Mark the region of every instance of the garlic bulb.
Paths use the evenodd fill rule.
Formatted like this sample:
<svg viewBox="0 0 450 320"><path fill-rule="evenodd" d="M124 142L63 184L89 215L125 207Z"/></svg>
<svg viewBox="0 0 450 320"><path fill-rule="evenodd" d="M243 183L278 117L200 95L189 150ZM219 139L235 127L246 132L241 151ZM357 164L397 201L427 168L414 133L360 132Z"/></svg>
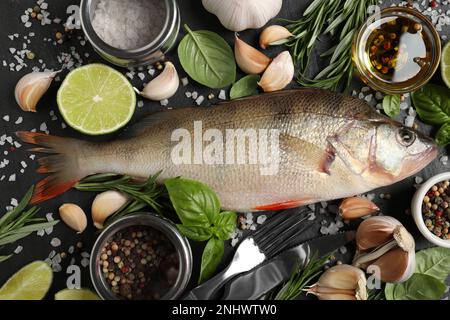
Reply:
<svg viewBox="0 0 450 320"><path fill-rule="evenodd" d="M162 73L154 79L147 84L144 88L142 92L140 92L136 89L137 93L146 98L155 101L160 101L171 98L177 91L179 87L179 77L175 67L171 62L166 62L165 67Z"/></svg>
<svg viewBox="0 0 450 320"><path fill-rule="evenodd" d="M262 33L260 35L259 43L261 48L265 49L269 46L274 45L280 45L286 43L289 38L293 36L291 32L289 30L282 26L277 25L273 25L264 29Z"/></svg>
<svg viewBox="0 0 450 320"><path fill-rule="evenodd" d="M403 282L409 279L415 271L415 244L414 239L411 235L398 220L392 217L384 216L378 216L366 219L360 225L357 231L356 236L357 252L353 261L353 266L364 268L372 268L377 267L379 271L380 280L387 282Z"/></svg>
<svg viewBox="0 0 450 320"><path fill-rule="evenodd" d="M259 84L265 92L271 92L281 90L285 88L293 79L295 70L292 58L288 51L284 51L277 56L268 67L264 73L258 85Z"/></svg>
<svg viewBox="0 0 450 320"><path fill-rule="evenodd" d="M317 283L310 287L307 291L307 293L314 294L321 300L367 300L366 278L364 272L357 268L349 265L337 265L329 269L322 274Z"/></svg>
<svg viewBox="0 0 450 320"><path fill-rule="evenodd" d="M86 215L82 209L77 205L71 203L67 203L62 205L59 209L59 213L61 218L65 224L79 233L81 233L86 229L87 225L87 219Z"/></svg>
<svg viewBox="0 0 450 320"><path fill-rule="evenodd" d="M278 14L282 6L282 0L202 0L203 5L207 11L217 16L224 27L232 31L242 31L248 29L258 29L264 26L267 22Z"/></svg>
<svg viewBox="0 0 450 320"><path fill-rule="evenodd" d="M339 213L344 220L351 220L366 216L375 213L379 211L379 209L373 202L366 198L358 197L353 197L351 198L347 198L343 200L339 207Z"/></svg>
<svg viewBox="0 0 450 320"><path fill-rule="evenodd" d="M263 72L270 65L271 59L253 47L242 41L236 34L235 39L235 55L236 61L241 70L247 74L259 74Z"/></svg>
<svg viewBox="0 0 450 320"><path fill-rule="evenodd" d="M16 101L20 107L23 111L32 112L36 112L36 107L39 101L49 88L52 82L55 77L60 71L53 72L47 71L49 72L34 72L27 74L20 79L16 85L15 90L15 97Z"/></svg>
<svg viewBox="0 0 450 320"><path fill-rule="evenodd" d="M91 211L95 228L102 229L104 222L107 218L118 210L129 201L129 198L124 194L117 191L107 191L97 195L92 204Z"/></svg>

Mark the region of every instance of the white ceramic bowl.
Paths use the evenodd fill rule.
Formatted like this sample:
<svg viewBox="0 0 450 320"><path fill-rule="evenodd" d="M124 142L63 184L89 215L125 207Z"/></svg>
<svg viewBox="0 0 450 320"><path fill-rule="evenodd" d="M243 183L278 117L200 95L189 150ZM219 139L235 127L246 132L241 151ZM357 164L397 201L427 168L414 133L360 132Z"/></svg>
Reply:
<svg viewBox="0 0 450 320"><path fill-rule="evenodd" d="M428 230L423 220L422 211L422 205L423 199L426 194L433 185L441 181L450 180L450 172L445 172L432 177L421 185L414 195L412 201L411 205L411 209L412 215L417 226L419 230L426 239L435 245L443 247L450 248L450 240L445 240L438 237Z"/></svg>

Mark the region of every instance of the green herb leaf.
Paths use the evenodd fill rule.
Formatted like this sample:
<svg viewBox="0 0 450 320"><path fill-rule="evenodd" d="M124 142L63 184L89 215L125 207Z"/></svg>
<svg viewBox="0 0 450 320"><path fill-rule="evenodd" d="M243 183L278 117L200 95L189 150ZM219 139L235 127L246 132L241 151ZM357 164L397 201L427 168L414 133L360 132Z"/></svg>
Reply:
<svg viewBox="0 0 450 320"><path fill-rule="evenodd" d="M444 146L450 143L450 122L446 122L448 123L443 124L436 134L436 138L435 139L438 145L443 146Z"/></svg>
<svg viewBox="0 0 450 320"><path fill-rule="evenodd" d="M177 226L178 229L183 235L192 240L201 242L210 239L212 236L212 232L210 227L194 226L186 226L179 224Z"/></svg>
<svg viewBox="0 0 450 320"><path fill-rule="evenodd" d="M202 255L201 269L198 283L200 284L212 276L220 262L222 258L224 250L224 243L221 239L211 238L207 243Z"/></svg>
<svg viewBox="0 0 450 320"><path fill-rule="evenodd" d="M446 280L449 275L450 271L450 248L436 247L419 251L416 255L416 272L427 275L432 276L443 282Z"/></svg>
<svg viewBox="0 0 450 320"><path fill-rule="evenodd" d="M446 285L438 279L427 274L415 273L410 279L403 283L394 284L390 283L386 284L385 295L387 300L437 300L441 298L445 292L446 288Z"/></svg>
<svg viewBox="0 0 450 320"><path fill-rule="evenodd" d="M258 83L261 77L258 75L247 75L235 83L232 87L230 93L230 99L232 100L240 98L254 95L258 94L258 89L257 91Z"/></svg>
<svg viewBox="0 0 450 320"><path fill-rule="evenodd" d="M182 66L192 79L210 88L222 88L229 85L235 81L236 75L236 65L233 52L231 48L225 40L217 34L213 32L204 30L193 31L185 24L187 35L183 38L178 47L178 55Z"/></svg>
<svg viewBox="0 0 450 320"><path fill-rule="evenodd" d="M384 97L383 102L383 109L386 115L387 115L392 118L396 116L400 113L400 96L398 95L388 95Z"/></svg>
<svg viewBox="0 0 450 320"><path fill-rule="evenodd" d="M447 88L432 84L428 84L412 94L412 101L420 118L425 122L429 124L440 125L450 121L450 90Z"/></svg>
<svg viewBox="0 0 450 320"><path fill-rule="evenodd" d="M226 240L230 239L231 235L235 231L236 227L237 216L235 212L228 211L224 212L223 212L217 216L215 221L214 222L214 234L220 239L225 241Z"/></svg>
<svg viewBox="0 0 450 320"><path fill-rule="evenodd" d="M165 185L168 191L170 199L177 214L184 226L201 226L206 228L211 226L220 212L220 203L218 198L214 191L204 184L197 181L179 178L165 180Z"/></svg>

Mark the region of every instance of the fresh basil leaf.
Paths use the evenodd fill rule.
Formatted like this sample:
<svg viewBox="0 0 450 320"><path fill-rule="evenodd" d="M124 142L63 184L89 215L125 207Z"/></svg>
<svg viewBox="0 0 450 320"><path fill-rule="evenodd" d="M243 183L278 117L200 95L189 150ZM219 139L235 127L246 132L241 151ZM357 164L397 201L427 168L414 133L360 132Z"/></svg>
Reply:
<svg viewBox="0 0 450 320"><path fill-rule="evenodd" d="M450 248L436 247L428 249L419 251L416 255L416 272L427 275L432 276L443 282L446 280L450 273Z"/></svg>
<svg viewBox="0 0 450 320"><path fill-rule="evenodd" d="M179 178L165 180L165 185L168 191L171 202L181 222L186 226L196 226L209 227L213 224L216 217L220 212L220 203L218 198L214 191L207 186L197 181Z"/></svg>
<svg viewBox="0 0 450 320"><path fill-rule="evenodd" d="M211 88L222 88L231 84L235 81L236 75L236 65L233 52L231 48L225 40L217 34L213 32L204 30L193 31L185 24L187 35L183 38L178 47L178 54L181 64L190 77L201 84Z"/></svg>
<svg viewBox="0 0 450 320"><path fill-rule="evenodd" d="M428 84L412 94L412 101L420 118L425 122L429 124L440 125L450 121L450 89L432 84Z"/></svg>
<svg viewBox="0 0 450 320"><path fill-rule="evenodd" d="M385 291L385 295L387 300L437 300L441 298L445 292L446 288L446 285L438 279L426 274L415 273L410 279L403 283L399 283L395 284L391 283L386 284Z"/></svg>
<svg viewBox="0 0 450 320"><path fill-rule="evenodd" d="M200 275L198 283L202 283L213 275L222 258L224 250L224 243L222 240L215 238L211 238L207 243L204 250L202 255L201 268Z"/></svg>
<svg viewBox="0 0 450 320"><path fill-rule="evenodd" d="M178 229L183 235L192 240L201 242L210 239L212 235L212 232L210 227L195 226L185 226L180 224L176 224Z"/></svg>
<svg viewBox="0 0 450 320"><path fill-rule="evenodd" d="M438 145L443 146L444 146L450 143L450 122L446 122L448 123L443 124L441 128L438 131L435 139Z"/></svg>
<svg viewBox="0 0 450 320"><path fill-rule="evenodd" d="M219 214L214 222L214 234L220 239L224 241L229 239L236 228L236 224L237 216L235 212L227 211L220 214Z"/></svg>
<svg viewBox="0 0 450 320"><path fill-rule="evenodd" d="M383 109L386 114L387 115L392 118L393 117L397 116L400 112L400 100L401 100L399 95L388 95L384 97L383 102Z"/></svg>
<svg viewBox="0 0 450 320"><path fill-rule="evenodd" d="M258 75L247 75L235 83L232 87L230 93L230 99L232 100L258 94L258 89L257 91L258 83L261 77Z"/></svg>

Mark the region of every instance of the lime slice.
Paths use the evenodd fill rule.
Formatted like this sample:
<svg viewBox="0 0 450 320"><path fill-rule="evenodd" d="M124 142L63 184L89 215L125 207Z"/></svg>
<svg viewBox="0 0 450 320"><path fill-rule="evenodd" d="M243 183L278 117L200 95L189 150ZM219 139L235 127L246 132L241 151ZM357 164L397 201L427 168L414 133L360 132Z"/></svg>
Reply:
<svg viewBox="0 0 450 320"><path fill-rule="evenodd" d="M0 300L40 300L44 298L50 287L53 277L52 271L48 264L42 261L36 261L27 265L14 274L0 289Z"/></svg>
<svg viewBox="0 0 450 320"><path fill-rule="evenodd" d="M444 47L443 49L441 63L441 69L442 77L446 85L450 88L450 42L448 42Z"/></svg>
<svg viewBox="0 0 450 320"><path fill-rule="evenodd" d="M96 294L91 291L87 289L65 289L60 291L55 294L55 300L100 300L100 299Z"/></svg>
<svg viewBox="0 0 450 320"><path fill-rule="evenodd" d="M121 73L114 69L105 65L99 64L91 64L76 69L69 73L58 91L57 100L60 111L67 124L76 130L89 135L98 135L111 133L116 131L125 125L129 122L134 112L136 103L136 95L129 81Z"/></svg>

